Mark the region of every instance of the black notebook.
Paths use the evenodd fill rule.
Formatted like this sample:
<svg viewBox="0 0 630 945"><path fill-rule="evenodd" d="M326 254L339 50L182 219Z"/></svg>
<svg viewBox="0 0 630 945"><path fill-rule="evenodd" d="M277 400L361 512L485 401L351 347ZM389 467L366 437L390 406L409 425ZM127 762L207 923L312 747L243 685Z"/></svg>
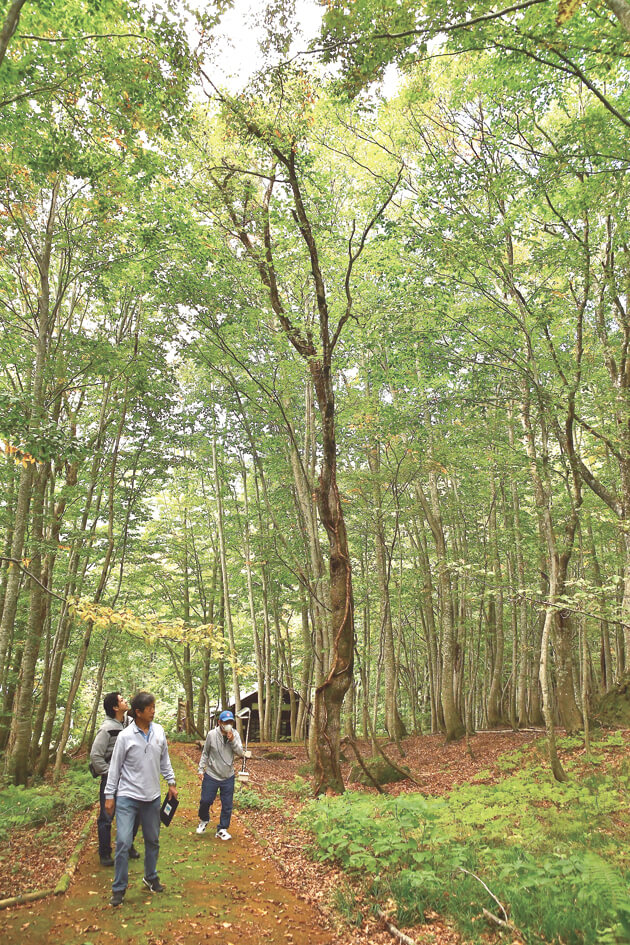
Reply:
<svg viewBox="0 0 630 945"><path fill-rule="evenodd" d="M161 822L166 826L170 825L179 803L178 799L174 797L169 798L168 793L165 797L161 807L160 816Z"/></svg>

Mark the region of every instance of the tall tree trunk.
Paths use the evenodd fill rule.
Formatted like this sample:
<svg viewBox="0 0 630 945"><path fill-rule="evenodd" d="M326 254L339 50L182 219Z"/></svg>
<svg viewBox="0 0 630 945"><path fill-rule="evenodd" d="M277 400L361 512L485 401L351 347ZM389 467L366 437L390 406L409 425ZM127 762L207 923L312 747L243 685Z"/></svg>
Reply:
<svg viewBox="0 0 630 945"><path fill-rule="evenodd" d="M112 450L108 483L108 522L107 545L98 585L92 600L95 604L99 603L105 590L112 566L115 539L114 532L114 503L116 476L120 445L125 425L128 407L128 380L125 380L121 413ZM81 681L93 629L93 621L88 619L74 669L56 752L54 775L55 782L60 778L63 756L69 735L73 706Z"/></svg>
<svg viewBox="0 0 630 945"><path fill-rule="evenodd" d="M255 657L259 711L259 715L262 724L262 708L264 692L264 672L263 653L257 619L253 585L252 564L252 553L250 535L250 516L246 466L242 455L240 459L244 507L244 520L242 528L244 553L247 583L248 599Z"/></svg>
<svg viewBox="0 0 630 945"><path fill-rule="evenodd" d="M505 720L501 702L504 659L503 595L502 588L502 573L498 545L496 505L498 501L496 486L493 478L490 517L490 533L489 537L494 587L490 593L489 606L489 628L493 634L494 640L494 658L487 704L488 725L492 728L503 724Z"/></svg>
<svg viewBox="0 0 630 945"><path fill-rule="evenodd" d="M30 773L29 768L31 740L34 679L44 622L44 589L42 585L42 557L43 519L46 487L51 465L45 463L38 472L32 502L32 551L30 563L31 582L28 626L23 652L6 759L6 774L14 784L26 784Z"/></svg>
<svg viewBox="0 0 630 945"><path fill-rule="evenodd" d="M216 444L216 431L213 427L212 442L212 455L213 471L216 494L217 516L220 562L222 576L224 607L224 619L228 637L232 675L232 683L235 706L237 717L236 721L238 730L242 736L242 722L238 716L241 708L240 693L240 687L238 677L237 652L236 650L229 592L230 592L224 524L224 512L222 492L222 485L219 473Z"/></svg>
<svg viewBox="0 0 630 945"><path fill-rule="evenodd" d="M191 735L195 729L194 718L194 702L193 683L191 663L191 649L189 644L185 643L183 647L182 675L186 705L186 734ZM182 509L184 533L183 554L183 618L186 626L190 626L190 588L188 534L187 509Z"/></svg>
<svg viewBox="0 0 630 945"><path fill-rule="evenodd" d="M593 531L591 517L587 515L586 522L586 529L591 562L593 570L593 582L598 589L599 607L602 618L599 622L600 626L601 654L602 687L605 693L613 687L615 681L609 625L605 617L608 608L606 595L603 589L603 584Z"/></svg>
<svg viewBox="0 0 630 945"><path fill-rule="evenodd" d="M404 754L401 743L401 739L405 732L398 708L398 686L390 594L391 559L386 543L383 518L380 459L380 444L377 442L367 449L368 463L371 472L374 522L373 526L376 566L379 590L381 645L383 660L385 691L384 697L385 727L390 737L395 740L400 755Z"/></svg>
<svg viewBox="0 0 630 945"><path fill-rule="evenodd" d="M420 484L416 484L416 493L434 538L436 549L441 600L442 631L441 688L441 704L444 721L446 740L450 741L463 737L465 730L456 702L454 680L456 657L456 646L452 591L447 556L446 540L440 511L439 498L435 473L432 469L429 474L430 504L427 500Z"/></svg>

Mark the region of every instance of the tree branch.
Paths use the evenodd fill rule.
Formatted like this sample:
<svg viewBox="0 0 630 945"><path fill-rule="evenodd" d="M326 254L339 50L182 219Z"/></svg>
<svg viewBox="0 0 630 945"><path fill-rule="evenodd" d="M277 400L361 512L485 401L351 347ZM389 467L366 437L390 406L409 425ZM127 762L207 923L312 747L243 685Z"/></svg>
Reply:
<svg viewBox="0 0 630 945"><path fill-rule="evenodd" d="M26 0L13 0L6 17L0 36L0 66L1 66L5 56L8 45L16 30L19 22L21 10Z"/></svg>

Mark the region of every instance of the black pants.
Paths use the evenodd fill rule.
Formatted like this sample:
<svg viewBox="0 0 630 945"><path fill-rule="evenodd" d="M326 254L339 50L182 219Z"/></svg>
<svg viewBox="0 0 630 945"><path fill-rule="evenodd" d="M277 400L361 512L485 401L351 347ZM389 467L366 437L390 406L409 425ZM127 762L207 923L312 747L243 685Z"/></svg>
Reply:
<svg viewBox="0 0 630 945"><path fill-rule="evenodd" d="M100 790L99 794L100 806L99 815L97 821L99 852L99 857L102 859L110 858L112 853L111 834L112 824L113 818L108 815L105 809L105 788L107 781L107 775L102 775L100 781ZM136 818L133 830L133 839L135 840L139 825L139 818Z"/></svg>

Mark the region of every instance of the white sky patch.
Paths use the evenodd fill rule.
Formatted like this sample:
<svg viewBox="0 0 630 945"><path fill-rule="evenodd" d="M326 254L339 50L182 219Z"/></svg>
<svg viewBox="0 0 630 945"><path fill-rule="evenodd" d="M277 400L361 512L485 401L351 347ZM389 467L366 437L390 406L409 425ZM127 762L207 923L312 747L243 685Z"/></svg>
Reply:
<svg viewBox="0 0 630 945"><path fill-rule="evenodd" d="M244 89L252 75L270 64L258 45L265 39L265 32L259 21L263 9L260 0L235 0L234 7L223 16L211 54L206 63L211 68L213 82L234 94ZM296 18L298 25L287 59L306 49L311 40L318 35L325 8L315 0L296 0ZM314 58L310 55L305 57L307 61Z"/></svg>
<svg viewBox="0 0 630 945"><path fill-rule="evenodd" d="M319 73L322 79L339 75L339 66L333 62L322 67L321 60L316 51L309 51L309 46L319 35L326 6L319 0L296 0L295 11L296 29L289 53L281 55L262 52L260 45L265 38L265 31L260 22L264 11L265 0L234 0L234 6L223 15L220 26L215 33L215 39L205 58L204 68L214 84L232 94L243 91L254 74L281 61L295 60L306 67L319 63ZM373 91L389 100L399 93L402 82L402 76L396 64L390 64L386 69L382 80ZM191 49L197 48L200 37L189 20L189 40ZM429 44L431 52L440 45L443 37L441 33ZM193 0L193 5L204 7L204 0Z"/></svg>

